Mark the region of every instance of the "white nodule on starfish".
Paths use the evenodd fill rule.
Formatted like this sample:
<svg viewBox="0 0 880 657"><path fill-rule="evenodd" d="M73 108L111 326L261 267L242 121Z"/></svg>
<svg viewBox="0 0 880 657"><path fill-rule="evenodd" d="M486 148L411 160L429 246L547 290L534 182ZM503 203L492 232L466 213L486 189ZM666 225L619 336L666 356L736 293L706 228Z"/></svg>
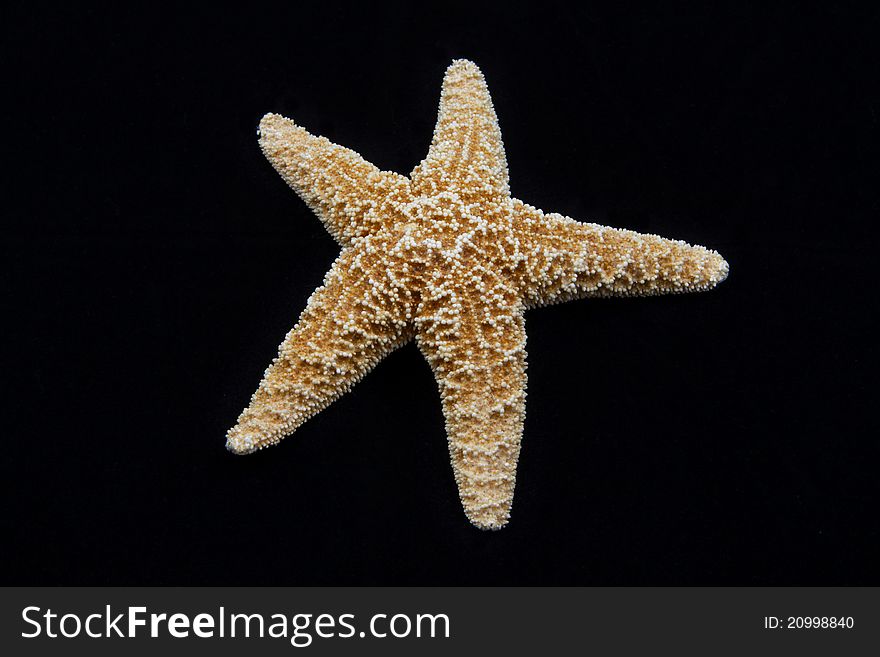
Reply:
<svg viewBox="0 0 880 657"><path fill-rule="evenodd" d="M588 297L653 295L708 290L727 278L728 264L717 252L680 241L586 223L536 209L510 196L506 158L497 119L483 75L474 63L456 59L446 72L433 140L426 157L408 177L376 168L356 153L310 133L279 114L267 114L260 123L259 146L280 175L312 209L343 249L284 342L249 404L227 436L227 449L242 455L276 443L343 394L389 353L413 339L433 369L442 401L452 465L465 513L477 528L499 529L509 521L525 414L526 368L524 309Z"/></svg>

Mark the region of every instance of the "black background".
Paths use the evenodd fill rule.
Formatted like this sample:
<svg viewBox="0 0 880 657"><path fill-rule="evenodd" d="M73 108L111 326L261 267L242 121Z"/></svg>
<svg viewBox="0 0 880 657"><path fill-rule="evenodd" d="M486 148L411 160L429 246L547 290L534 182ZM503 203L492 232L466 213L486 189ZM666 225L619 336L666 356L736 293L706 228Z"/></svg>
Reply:
<svg viewBox="0 0 880 657"><path fill-rule="evenodd" d="M877 183L877 14L834 3L787 3L603 8L586 3L443 7L413 4L216 9L49 8L23 3L3 9L3 296L4 584L879 584L875 338ZM429 369L411 344L389 358L352 391L277 447L244 459L224 451L224 437L338 250L331 238L261 156L255 134L260 116L272 110L359 152L382 168L408 173L428 149L444 69L456 56L476 60L487 78L504 133L514 195L546 210L718 248L731 264L731 278L714 292L688 296L578 302L529 313L529 409L512 521L501 533L475 530L462 514L451 474L438 396Z"/></svg>

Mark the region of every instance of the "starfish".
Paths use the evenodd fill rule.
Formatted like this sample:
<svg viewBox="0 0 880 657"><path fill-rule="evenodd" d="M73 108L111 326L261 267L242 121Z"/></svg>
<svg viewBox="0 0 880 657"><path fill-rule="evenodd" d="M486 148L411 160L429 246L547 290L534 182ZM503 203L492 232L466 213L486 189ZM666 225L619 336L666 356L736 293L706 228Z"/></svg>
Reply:
<svg viewBox="0 0 880 657"><path fill-rule="evenodd" d="M728 264L717 252L680 241L597 225L542 211L511 196L505 152L494 108L481 70L469 60L456 60L448 67L443 81L438 117L429 152L408 177L379 169L354 152L313 134L278 114L268 114L259 122L259 145L271 164L322 221L342 250L280 348L245 410L227 436L227 449L243 455L277 443L352 387L387 355L413 339L432 369L441 396L451 461L463 509L471 522L481 529L499 529L509 522L524 420L526 393L525 309L581 298L652 295L707 290L727 278Z"/></svg>

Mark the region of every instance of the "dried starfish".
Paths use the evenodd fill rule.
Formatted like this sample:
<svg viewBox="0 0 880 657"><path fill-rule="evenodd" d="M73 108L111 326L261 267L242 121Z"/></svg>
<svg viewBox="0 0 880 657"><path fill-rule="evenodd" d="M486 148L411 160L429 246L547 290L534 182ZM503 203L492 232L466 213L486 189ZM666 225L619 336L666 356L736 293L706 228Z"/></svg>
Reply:
<svg viewBox="0 0 880 657"><path fill-rule="evenodd" d="M726 278L729 266L717 252L678 241L586 223L542 211L510 196L506 158L494 108L483 75L474 63L456 59L445 72L435 133L427 156L408 177L376 168L356 153L310 133L280 115L268 114L260 122L259 143L272 165L321 220L343 249L292 330L287 334L250 403L227 435L227 448L241 455L275 444L352 387L385 356L414 338L433 370L442 399L452 465L465 513L477 528L499 529L509 521L524 418L526 367L524 309L585 297L634 296L707 290Z"/></svg>

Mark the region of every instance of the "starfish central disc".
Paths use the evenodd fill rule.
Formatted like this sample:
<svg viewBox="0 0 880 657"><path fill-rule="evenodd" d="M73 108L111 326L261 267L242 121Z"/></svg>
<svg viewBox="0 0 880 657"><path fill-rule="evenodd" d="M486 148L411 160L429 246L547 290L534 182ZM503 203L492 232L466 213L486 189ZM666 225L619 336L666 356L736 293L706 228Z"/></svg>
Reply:
<svg viewBox="0 0 880 657"><path fill-rule="evenodd" d="M603 296L638 296L706 290L726 278L729 266L717 252L679 241L581 222L555 214L547 214L510 196L506 158L495 112L482 74L473 63L457 59L445 73L435 133L427 156L408 177L380 170L350 150L313 135L286 118L270 113L260 123L260 147L277 171L318 216L343 249L286 338L247 407L227 435L227 448L236 453L249 453L278 442L349 389L390 352L413 339L432 368L441 395L453 470L465 513L478 528L499 529L509 521L522 434L526 392L525 309L580 298Z"/></svg>

